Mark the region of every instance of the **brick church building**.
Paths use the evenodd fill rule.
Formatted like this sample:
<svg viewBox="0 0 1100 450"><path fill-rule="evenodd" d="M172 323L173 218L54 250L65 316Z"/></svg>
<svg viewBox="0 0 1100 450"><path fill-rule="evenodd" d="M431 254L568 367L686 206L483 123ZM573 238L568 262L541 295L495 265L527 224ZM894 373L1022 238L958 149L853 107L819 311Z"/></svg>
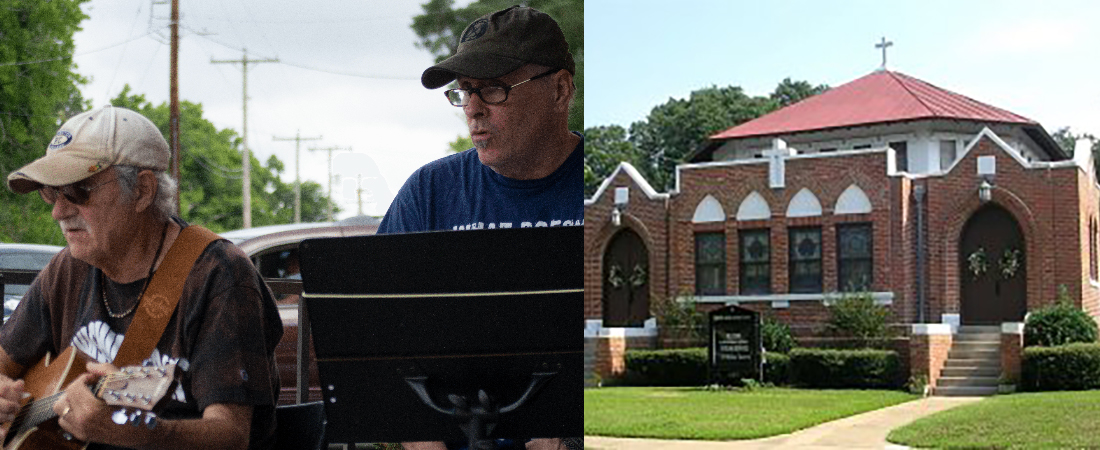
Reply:
<svg viewBox="0 0 1100 450"><path fill-rule="evenodd" d="M1067 156L1038 122L894 71L878 71L710 137L708 144L676 169L674 189L658 193L631 165L623 163L585 203L585 337L593 371L606 378L622 371L621 352L628 347L654 347L661 324L654 317L659 302L688 297L707 310L734 303L788 323L797 337L821 332L829 315L825 303L846 292L869 292L877 304L890 308L892 321L908 330L911 371L928 378L930 386L951 374L944 371L947 353L968 326L987 334L1001 334L1001 362L1010 377L1026 312L1055 301L1060 289L1093 317L1100 317L1100 278L1097 255L1100 232L1100 191L1088 149Z"/></svg>

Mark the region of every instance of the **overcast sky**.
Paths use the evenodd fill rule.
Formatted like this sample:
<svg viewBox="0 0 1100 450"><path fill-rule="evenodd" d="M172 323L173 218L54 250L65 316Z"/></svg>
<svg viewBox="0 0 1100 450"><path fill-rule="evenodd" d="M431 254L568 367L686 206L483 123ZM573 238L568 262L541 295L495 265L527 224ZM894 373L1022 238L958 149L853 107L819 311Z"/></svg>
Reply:
<svg viewBox="0 0 1100 450"><path fill-rule="evenodd" d="M767 95L786 77L835 87L875 71L881 63L881 52L873 46L883 37L894 43L888 50L888 68L1038 121L1049 133L1066 126L1100 136L1100 13L1100 2L1057 0L1039 2L1027 0L967 1L809 1L687 0L674 2L649 0L604 0L586 2L586 78L585 127L615 124L626 126L645 118L652 108L674 98L686 98L692 91L712 86L741 86L748 95Z"/></svg>
<svg viewBox="0 0 1100 450"><path fill-rule="evenodd" d="M334 156L334 173L342 177L333 186L333 196L345 211L339 218L357 214L355 194L356 176L362 174L365 193L364 214L382 215L407 177L419 166L446 155L448 143L468 133L460 109L449 105L440 90L427 90L418 82L422 71L434 62L431 54L414 46L417 37L410 29L412 17L421 13L420 1L336 0L313 2L278 0L180 0L181 34L179 76L179 99L202 104L205 118L220 128L243 129L241 64L211 64L211 60L241 60L245 48L249 59L279 59L280 63L255 63L248 66L248 143L261 164L274 154L286 164L283 181L294 181L294 141L274 141L273 137L324 137L318 141L301 142L301 179L318 182L323 188L328 185L327 151L309 152L309 147L342 147ZM154 5L152 0L93 0L82 6L88 17L75 37L77 72L92 80L81 92L98 107L117 96L125 84L155 104L169 101L169 1Z"/></svg>

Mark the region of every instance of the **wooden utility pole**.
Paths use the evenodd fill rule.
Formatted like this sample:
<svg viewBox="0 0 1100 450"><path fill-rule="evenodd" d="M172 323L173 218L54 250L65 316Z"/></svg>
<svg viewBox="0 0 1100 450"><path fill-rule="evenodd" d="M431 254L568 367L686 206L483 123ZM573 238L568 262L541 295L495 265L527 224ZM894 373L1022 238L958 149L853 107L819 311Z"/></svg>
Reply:
<svg viewBox="0 0 1100 450"><path fill-rule="evenodd" d="M211 60L211 64L223 63L242 64L243 84L242 94L243 102L243 118L242 143L243 147L242 164L243 173L242 188L243 214L243 228L251 228L251 165L250 160L251 154L248 144L247 96L248 63L279 62L278 58L272 59L248 59L246 48L243 52L243 58L239 60Z"/></svg>
<svg viewBox="0 0 1100 450"><path fill-rule="evenodd" d="M322 136L311 138L302 138L300 135L300 130L298 130L295 137L291 138L282 138L273 136L273 140L278 141L296 141L295 154L295 159L294 208L294 223L301 223L301 203L300 180L300 143L304 140L321 140Z"/></svg>
<svg viewBox="0 0 1100 450"><path fill-rule="evenodd" d="M170 122L169 126L170 142L170 148L172 156L172 166L171 173L179 187L181 183L180 166L180 132L179 123L180 117L178 91L178 64L179 42L179 0L171 0L171 41L170 46L171 50L170 63ZM177 214L180 210L180 200L179 189L176 189L176 196Z"/></svg>
<svg viewBox="0 0 1100 450"><path fill-rule="evenodd" d="M327 216L327 220L331 222L334 218L332 199L332 186L333 182L332 165L332 159L333 151L341 149L341 147L333 146L332 147L320 148L315 147L308 149L311 151L328 151L328 185L327 187L328 191L326 200ZM346 149L350 152L353 148L349 147Z"/></svg>

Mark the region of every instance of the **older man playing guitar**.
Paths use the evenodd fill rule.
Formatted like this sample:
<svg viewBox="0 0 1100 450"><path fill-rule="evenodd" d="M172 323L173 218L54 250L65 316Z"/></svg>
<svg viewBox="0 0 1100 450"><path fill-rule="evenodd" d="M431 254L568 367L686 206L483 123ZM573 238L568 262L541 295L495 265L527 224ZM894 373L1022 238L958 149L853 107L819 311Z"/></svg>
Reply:
<svg viewBox="0 0 1100 450"><path fill-rule="evenodd" d="M56 448L55 442L87 442L90 449L267 449L274 442L274 408L280 384L273 351L283 331L273 298L247 257L239 249L198 226L190 226L175 216L175 182L167 173L170 152L161 133L148 119L133 111L107 106L76 115L61 127L44 156L8 175L8 187L19 194L38 191L61 227L68 244L40 274L0 334L0 421L5 422L4 449ZM114 391L109 387L88 388L101 378L108 385L119 376L114 367L139 366L154 370L136 377L152 376L175 382L162 401L153 394ZM156 422L114 406L121 399L159 409ZM31 413L44 413L50 418L35 427L25 427ZM45 357L60 353L67 357L44 364ZM87 373L80 369L82 359L88 359ZM55 368L75 364L69 371Z"/></svg>

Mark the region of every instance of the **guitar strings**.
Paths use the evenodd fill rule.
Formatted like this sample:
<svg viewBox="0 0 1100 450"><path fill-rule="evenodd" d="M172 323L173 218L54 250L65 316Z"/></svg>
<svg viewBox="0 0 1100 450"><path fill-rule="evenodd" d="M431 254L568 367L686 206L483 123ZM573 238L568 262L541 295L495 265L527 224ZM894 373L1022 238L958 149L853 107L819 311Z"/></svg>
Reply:
<svg viewBox="0 0 1100 450"><path fill-rule="evenodd" d="M34 422L34 426L51 418L55 415L52 409L57 400L65 391L62 391L34 400L21 408L12 421L13 424L20 424L21 431L26 429L25 425ZM103 385L111 382L135 378L135 374L127 374L120 372L104 375L97 384L96 389L97 393ZM25 420L28 416L37 419L32 421Z"/></svg>

